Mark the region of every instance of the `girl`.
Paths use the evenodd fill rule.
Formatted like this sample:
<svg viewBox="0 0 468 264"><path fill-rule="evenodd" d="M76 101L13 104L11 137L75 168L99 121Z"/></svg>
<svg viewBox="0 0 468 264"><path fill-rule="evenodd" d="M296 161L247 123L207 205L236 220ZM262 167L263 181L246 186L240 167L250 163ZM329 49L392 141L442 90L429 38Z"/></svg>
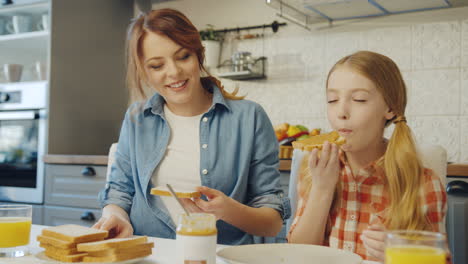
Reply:
<svg viewBox="0 0 468 264"><path fill-rule="evenodd" d="M398 229L444 231L444 219L446 207L446 194L438 176L428 169L423 168L405 117L405 109L407 101L405 84L397 65L388 57L370 51L360 51L338 61L330 71L326 82L327 92L327 115L332 128L347 140L340 151L336 145L325 142L320 158L315 148L304 162L306 166L300 172L298 184L298 209L288 235L288 242L293 243L304 243L330 246L355 252L367 260L384 260L384 231ZM389 141L383 137L385 127L395 123L395 129Z"/></svg>
<svg viewBox="0 0 468 264"><path fill-rule="evenodd" d="M136 234L175 239L177 216L182 210L172 197L162 197L150 195L149 190L155 186L165 186L169 183L177 190L183 189L188 190L197 188L208 199L184 200L185 205L193 212L206 212L214 214L218 219L218 244L244 244L253 242L253 235L264 236L274 236L281 230L283 219L289 217L289 200L284 198L279 185L278 156L278 146L272 126L264 110L257 104L246 100L225 91L219 81L207 73L203 65L204 51L198 31L182 13L171 9L159 9L137 17L130 27L127 41L128 67L128 85L133 98L139 97L144 100L131 106L125 117L108 185L100 196L103 208L103 216L94 227L109 230L118 238ZM147 99L144 87L148 87L156 93Z"/></svg>

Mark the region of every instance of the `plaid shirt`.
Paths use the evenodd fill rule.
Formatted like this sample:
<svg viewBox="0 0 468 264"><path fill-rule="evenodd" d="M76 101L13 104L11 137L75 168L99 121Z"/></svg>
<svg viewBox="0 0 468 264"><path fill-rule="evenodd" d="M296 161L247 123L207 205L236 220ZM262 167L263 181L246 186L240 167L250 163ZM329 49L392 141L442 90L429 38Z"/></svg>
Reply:
<svg viewBox="0 0 468 264"><path fill-rule="evenodd" d="M383 168L377 165L377 161L370 164L361 170L354 176L344 154L341 151L340 156L341 165L340 182L342 191L340 208L332 209L330 213L325 233L324 245L353 252L358 254L366 260L377 260L367 253L363 241L359 238L363 231L373 224L383 224L386 216L385 213L389 205L388 191L384 180L385 174ZM432 225L432 231L441 232L445 232L444 221L447 197L444 189L439 178L429 169L424 169L424 184L421 189L420 196L423 202L423 210ZM296 214L292 224L288 235L288 239L304 212L307 202L307 197L303 197L299 196Z"/></svg>

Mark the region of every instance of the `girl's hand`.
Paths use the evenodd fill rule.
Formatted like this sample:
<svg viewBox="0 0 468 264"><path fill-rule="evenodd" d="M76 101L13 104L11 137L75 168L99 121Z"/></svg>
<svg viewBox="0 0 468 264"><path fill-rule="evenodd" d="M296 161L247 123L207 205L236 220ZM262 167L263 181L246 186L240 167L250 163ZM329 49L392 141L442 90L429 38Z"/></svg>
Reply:
<svg viewBox="0 0 468 264"><path fill-rule="evenodd" d="M203 186L197 188L197 190L208 198L208 201L205 201L199 198L189 199L180 199L184 205L190 212L199 213L201 212L214 214L218 220L220 219L224 219L232 205L235 201L220 191Z"/></svg>
<svg viewBox="0 0 468 264"><path fill-rule="evenodd" d="M384 262L385 254L385 239L386 235L384 226L380 224L375 224L370 226L366 231L365 229L360 237L363 242L366 249L368 253L372 256L376 258L381 262Z"/></svg>
<svg viewBox="0 0 468 264"><path fill-rule="evenodd" d="M320 159L318 156L318 149L313 149L310 155L309 160L309 168L311 173L312 179L312 186L317 188L321 190L334 190L339 178L340 166L339 167L338 147L334 144L330 144L327 140L323 145L322 153Z"/></svg>

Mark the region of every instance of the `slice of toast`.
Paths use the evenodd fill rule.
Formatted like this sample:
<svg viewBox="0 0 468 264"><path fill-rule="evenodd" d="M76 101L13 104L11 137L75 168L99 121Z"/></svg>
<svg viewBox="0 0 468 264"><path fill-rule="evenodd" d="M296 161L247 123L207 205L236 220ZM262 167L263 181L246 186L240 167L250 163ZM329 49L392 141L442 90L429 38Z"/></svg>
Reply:
<svg viewBox="0 0 468 264"><path fill-rule="evenodd" d="M201 193L197 191L193 190L186 190L176 189L175 187L175 192L178 198L199 198L201 197ZM154 188L152 188L150 193L153 195L166 196L172 196L172 195L168 189L167 188L167 187L162 186L158 186Z"/></svg>
<svg viewBox="0 0 468 264"><path fill-rule="evenodd" d="M69 242L80 243L92 241L97 241L102 240L108 236L108 231L76 225L70 224L68 225L63 225L47 228L42 230L42 235L50 237Z"/></svg>
<svg viewBox="0 0 468 264"><path fill-rule="evenodd" d="M144 257L148 256L152 254L152 249L150 248L148 249L147 249L135 252L121 254L117 254L101 257L95 257L85 256L83 259L84 262L99 262L97 263L106 262L114 262L121 261L138 258Z"/></svg>
<svg viewBox="0 0 468 264"><path fill-rule="evenodd" d="M121 248L125 248L145 243L147 242L147 237L145 236L138 236L140 237L122 238L117 238L100 241L95 242L83 243L77 244L77 250L81 252L99 251L102 250L114 248L120 249Z"/></svg>
<svg viewBox="0 0 468 264"><path fill-rule="evenodd" d="M42 243L52 245L55 247L63 249L67 249L76 248L76 243L72 242L65 241L51 237L40 235L37 236L37 241L41 242Z"/></svg>
<svg viewBox="0 0 468 264"><path fill-rule="evenodd" d="M316 135L306 139L292 142L294 149L299 149L303 150L310 151L315 148L317 148L321 150L325 141L339 145L342 145L346 143L346 139L343 137L341 137L337 131L332 131L332 132L324 134Z"/></svg>
<svg viewBox="0 0 468 264"><path fill-rule="evenodd" d="M113 248L96 251L91 251L87 252L89 257L104 257L112 255L122 254L126 254L134 252L145 251L154 247L154 242L146 242L148 243L139 244L132 246L124 248Z"/></svg>
<svg viewBox="0 0 468 264"><path fill-rule="evenodd" d="M88 254L86 253L82 253L71 255L61 255L54 252L52 252L46 249L44 253L45 253L46 256L52 259L63 262L79 262L83 261L83 258Z"/></svg>
<svg viewBox="0 0 468 264"><path fill-rule="evenodd" d="M71 248L67 249L60 248L46 243L42 243L42 241L39 245L39 246L52 253L54 253L62 255L70 255L77 254L78 252L76 248L76 247Z"/></svg>

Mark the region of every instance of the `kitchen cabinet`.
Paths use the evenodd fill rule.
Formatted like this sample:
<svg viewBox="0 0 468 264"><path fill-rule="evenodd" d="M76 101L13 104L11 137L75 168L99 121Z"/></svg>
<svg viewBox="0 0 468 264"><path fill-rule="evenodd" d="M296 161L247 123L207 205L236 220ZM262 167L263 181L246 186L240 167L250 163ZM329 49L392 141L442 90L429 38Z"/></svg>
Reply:
<svg viewBox="0 0 468 264"><path fill-rule="evenodd" d="M43 206L41 205L33 205L32 208L32 224L43 225Z"/></svg>
<svg viewBox="0 0 468 264"><path fill-rule="evenodd" d="M78 225L91 227L101 216L101 210L96 209L80 208L76 208L57 206L50 206L46 205L44 208L44 225L50 226L54 226L68 224L74 224Z"/></svg>
<svg viewBox="0 0 468 264"><path fill-rule="evenodd" d="M98 196L99 191L104 188L106 180L106 172L107 166L85 165L74 165L52 164L47 164L45 167L46 182L45 186L45 204L50 205L67 206L99 209Z"/></svg>
<svg viewBox="0 0 468 264"><path fill-rule="evenodd" d="M448 240L454 264L468 263L468 193L459 189L456 191L450 191L448 194L446 223ZM448 186L452 182L464 182L468 183L468 165L458 164L452 171L464 176L456 175L454 176L448 175L447 180Z"/></svg>
<svg viewBox="0 0 468 264"><path fill-rule="evenodd" d="M101 217L101 211L98 199L99 192L104 188L106 183L107 163L107 157L103 156L81 156L59 155L49 155L44 158L45 164L45 199L43 211L43 225L76 224L87 226L93 225Z"/></svg>
<svg viewBox="0 0 468 264"><path fill-rule="evenodd" d="M45 143L46 153L57 154L106 154L110 144L117 141L122 119L127 108L128 98L125 83L125 48L126 30L134 14L134 1L122 0L37 0L22 4L0 6L0 18L6 21L12 21L14 16L22 15L32 19L31 29L21 33L0 35L0 64L19 64L24 67L20 82L28 83L39 81L37 68L43 68L47 85L47 118L48 124ZM7 79L0 77L0 86L8 86ZM41 26L44 15L48 25L45 29Z"/></svg>

